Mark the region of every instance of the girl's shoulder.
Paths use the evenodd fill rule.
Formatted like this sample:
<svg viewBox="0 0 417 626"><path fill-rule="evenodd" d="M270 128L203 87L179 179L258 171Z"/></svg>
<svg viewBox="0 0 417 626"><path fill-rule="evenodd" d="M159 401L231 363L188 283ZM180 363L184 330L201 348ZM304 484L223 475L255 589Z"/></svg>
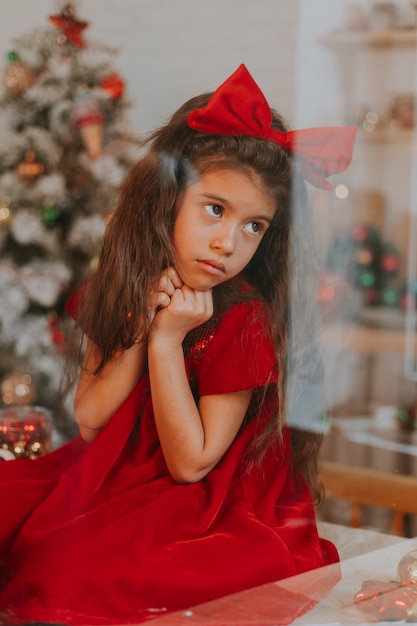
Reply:
<svg viewBox="0 0 417 626"><path fill-rule="evenodd" d="M267 305L259 299L249 298L233 304L225 310L215 313L210 320L188 333L183 344L185 355L192 358L201 358L205 353L212 342L219 345L247 342L252 336L269 335L269 311Z"/></svg>
<svg viewBox="0 0 417 626"><path fill-rule="evenodd" d="M277 380L277 359L269 328L268 317L268 307L261 300L250 300L236 304L227 310L219 322L216 330L205 339L206 345L202 341L199 345L201 352L199 371L199 391L200 395L230 392L256 388Z"/></svg>
<svg viewBox="0 0 417 626"><path fill-rule="evenodd" d="M217 339L220 341L232 341L252 345L255 339L262 336L269 342L271 341L270 336L270 309L269 305L260 299L250 298L250 299L234 304L225 312L220 321L218 329L218 335Z"/></svg>

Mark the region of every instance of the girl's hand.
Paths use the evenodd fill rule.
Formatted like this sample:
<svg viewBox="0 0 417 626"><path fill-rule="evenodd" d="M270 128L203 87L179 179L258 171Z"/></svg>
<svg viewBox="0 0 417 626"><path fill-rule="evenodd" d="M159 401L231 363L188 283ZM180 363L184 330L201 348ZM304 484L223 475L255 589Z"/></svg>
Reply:
<svg viewBox="0 0 417 626"><path fill-rule="evenodd" d="M170 304L171 298L176 289L180 289L184 284L173 266L171 266L162 272L155 290L151 295L149 308L152 321L155 316L158 309L166 307Z"/></svg>
<svg viewBox="0 0 417 626"><path fill-rule="evenodd" d="M164 339L171 338L181 343L187 332L208 320L213 314L213 303L211 290L203 291L197 291L184 284L173 267L169 267L161 276L157 292L153 295L152 302L155 312L155 317L152 326L152 335L164 333ZM159 307L159 311L155 310Z"/></svg>

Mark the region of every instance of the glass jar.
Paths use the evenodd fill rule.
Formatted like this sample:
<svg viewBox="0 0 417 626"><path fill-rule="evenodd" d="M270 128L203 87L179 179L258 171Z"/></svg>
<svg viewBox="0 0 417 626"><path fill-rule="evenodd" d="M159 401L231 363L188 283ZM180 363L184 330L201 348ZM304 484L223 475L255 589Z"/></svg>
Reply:
<svg viewBox="0 0 417 626"><path fill-rule="evenodd" d="M28 458L33 459L42 456L51 450L51 434L52 420L50 411L44 407L25 405L23 406L15 406L0 410L0 461L18 458Z"/></svg>

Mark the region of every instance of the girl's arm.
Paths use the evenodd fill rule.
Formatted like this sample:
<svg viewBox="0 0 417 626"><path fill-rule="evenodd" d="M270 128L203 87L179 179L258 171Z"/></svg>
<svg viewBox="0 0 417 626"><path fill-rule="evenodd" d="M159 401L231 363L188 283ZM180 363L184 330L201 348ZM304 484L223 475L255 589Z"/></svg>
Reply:
<svg viewBox="0 0 417 626"><path fill-rule="evenodd" d="M211 291L197 292L184 285L175 291L168 306L159 311L154 319L148 347L148 364L155 420L161 445L168 468L173 478L179 482L195 482L203 478L218 462L232 443L242 423L250 401L251 391L205 396L201 397L198 407L194 399L186 374L182 344L185 334L193 328L208 320L213 312Z"/></svg>
<svg viewBox="0 0 417 626"><path fill-rule="evenodd" d="M107 423L115 412L127 398L145 372L147 360L147 344L140 341L128 349L121 352L105 364L98 374L94 374L101 360L100 352L92 341L88 340L82 368L74 400L74 414L82 437L87 441L92 441ZM182 282L173 268L168 268L161 276L154 292L150 295L149 310L150 315L154 316L158 307L167 306L175 289L182 286Z"/></svg>
<svg viewBox="0 0 417 626"><path fill-rule="evenodd" d="M82 369L78 383L74 401L74 414L82 437L87 441L92 441L127 397L143 375L146 365L146 343L136 343L130 348L122 352L106 363L102 370L97 375L93 374L100 361L100 354L93 342L88 341Z"/></svg>

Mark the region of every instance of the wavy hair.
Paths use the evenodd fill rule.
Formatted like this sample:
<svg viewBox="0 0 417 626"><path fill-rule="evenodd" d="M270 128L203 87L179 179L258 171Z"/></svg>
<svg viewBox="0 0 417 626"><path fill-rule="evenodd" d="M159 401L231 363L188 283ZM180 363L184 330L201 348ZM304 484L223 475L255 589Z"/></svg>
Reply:
<svg viewBox="0 0 417 626"><path fill-rule="evenodd" d="M185 120L191 111L206 104L212 94L207 93L193 98L184 104L166 124L151 134L144 143L142 156L131 170L122 186L117 207L107 227L102 243L98 266L87 286L77 325L91 336L102 356L97 372L119 351L129 348L139 335L146 336L149 331L148 298L153 286L163 270L174 262L172 236L177 196L198 174L225 168L243 172L275 200L275 215L254 256L242 273L243 277L269 306L271 313L269 325L277 357L279 377L276 388L279 409L274 419L254 441L252 449L254 456L261 458L268 446L280 442L288 411L287 389L290 371L305 364L305 345L312 346L315 324L314 300L314 282L308 274L312 267L312 234L307 208L306 185L298 173L291 155L277 144L260 138L228 136L203 133L190 129ZM315 495L319 494L317 459L320 437L298 429L293 435L294 465L303 471ZM225 306L225 289L220 285L214 289L215 306ZM272 111L274 128L288 131L288 125L276 111ZM143 327L138 329L135 320L143 320Z"/></svg>

